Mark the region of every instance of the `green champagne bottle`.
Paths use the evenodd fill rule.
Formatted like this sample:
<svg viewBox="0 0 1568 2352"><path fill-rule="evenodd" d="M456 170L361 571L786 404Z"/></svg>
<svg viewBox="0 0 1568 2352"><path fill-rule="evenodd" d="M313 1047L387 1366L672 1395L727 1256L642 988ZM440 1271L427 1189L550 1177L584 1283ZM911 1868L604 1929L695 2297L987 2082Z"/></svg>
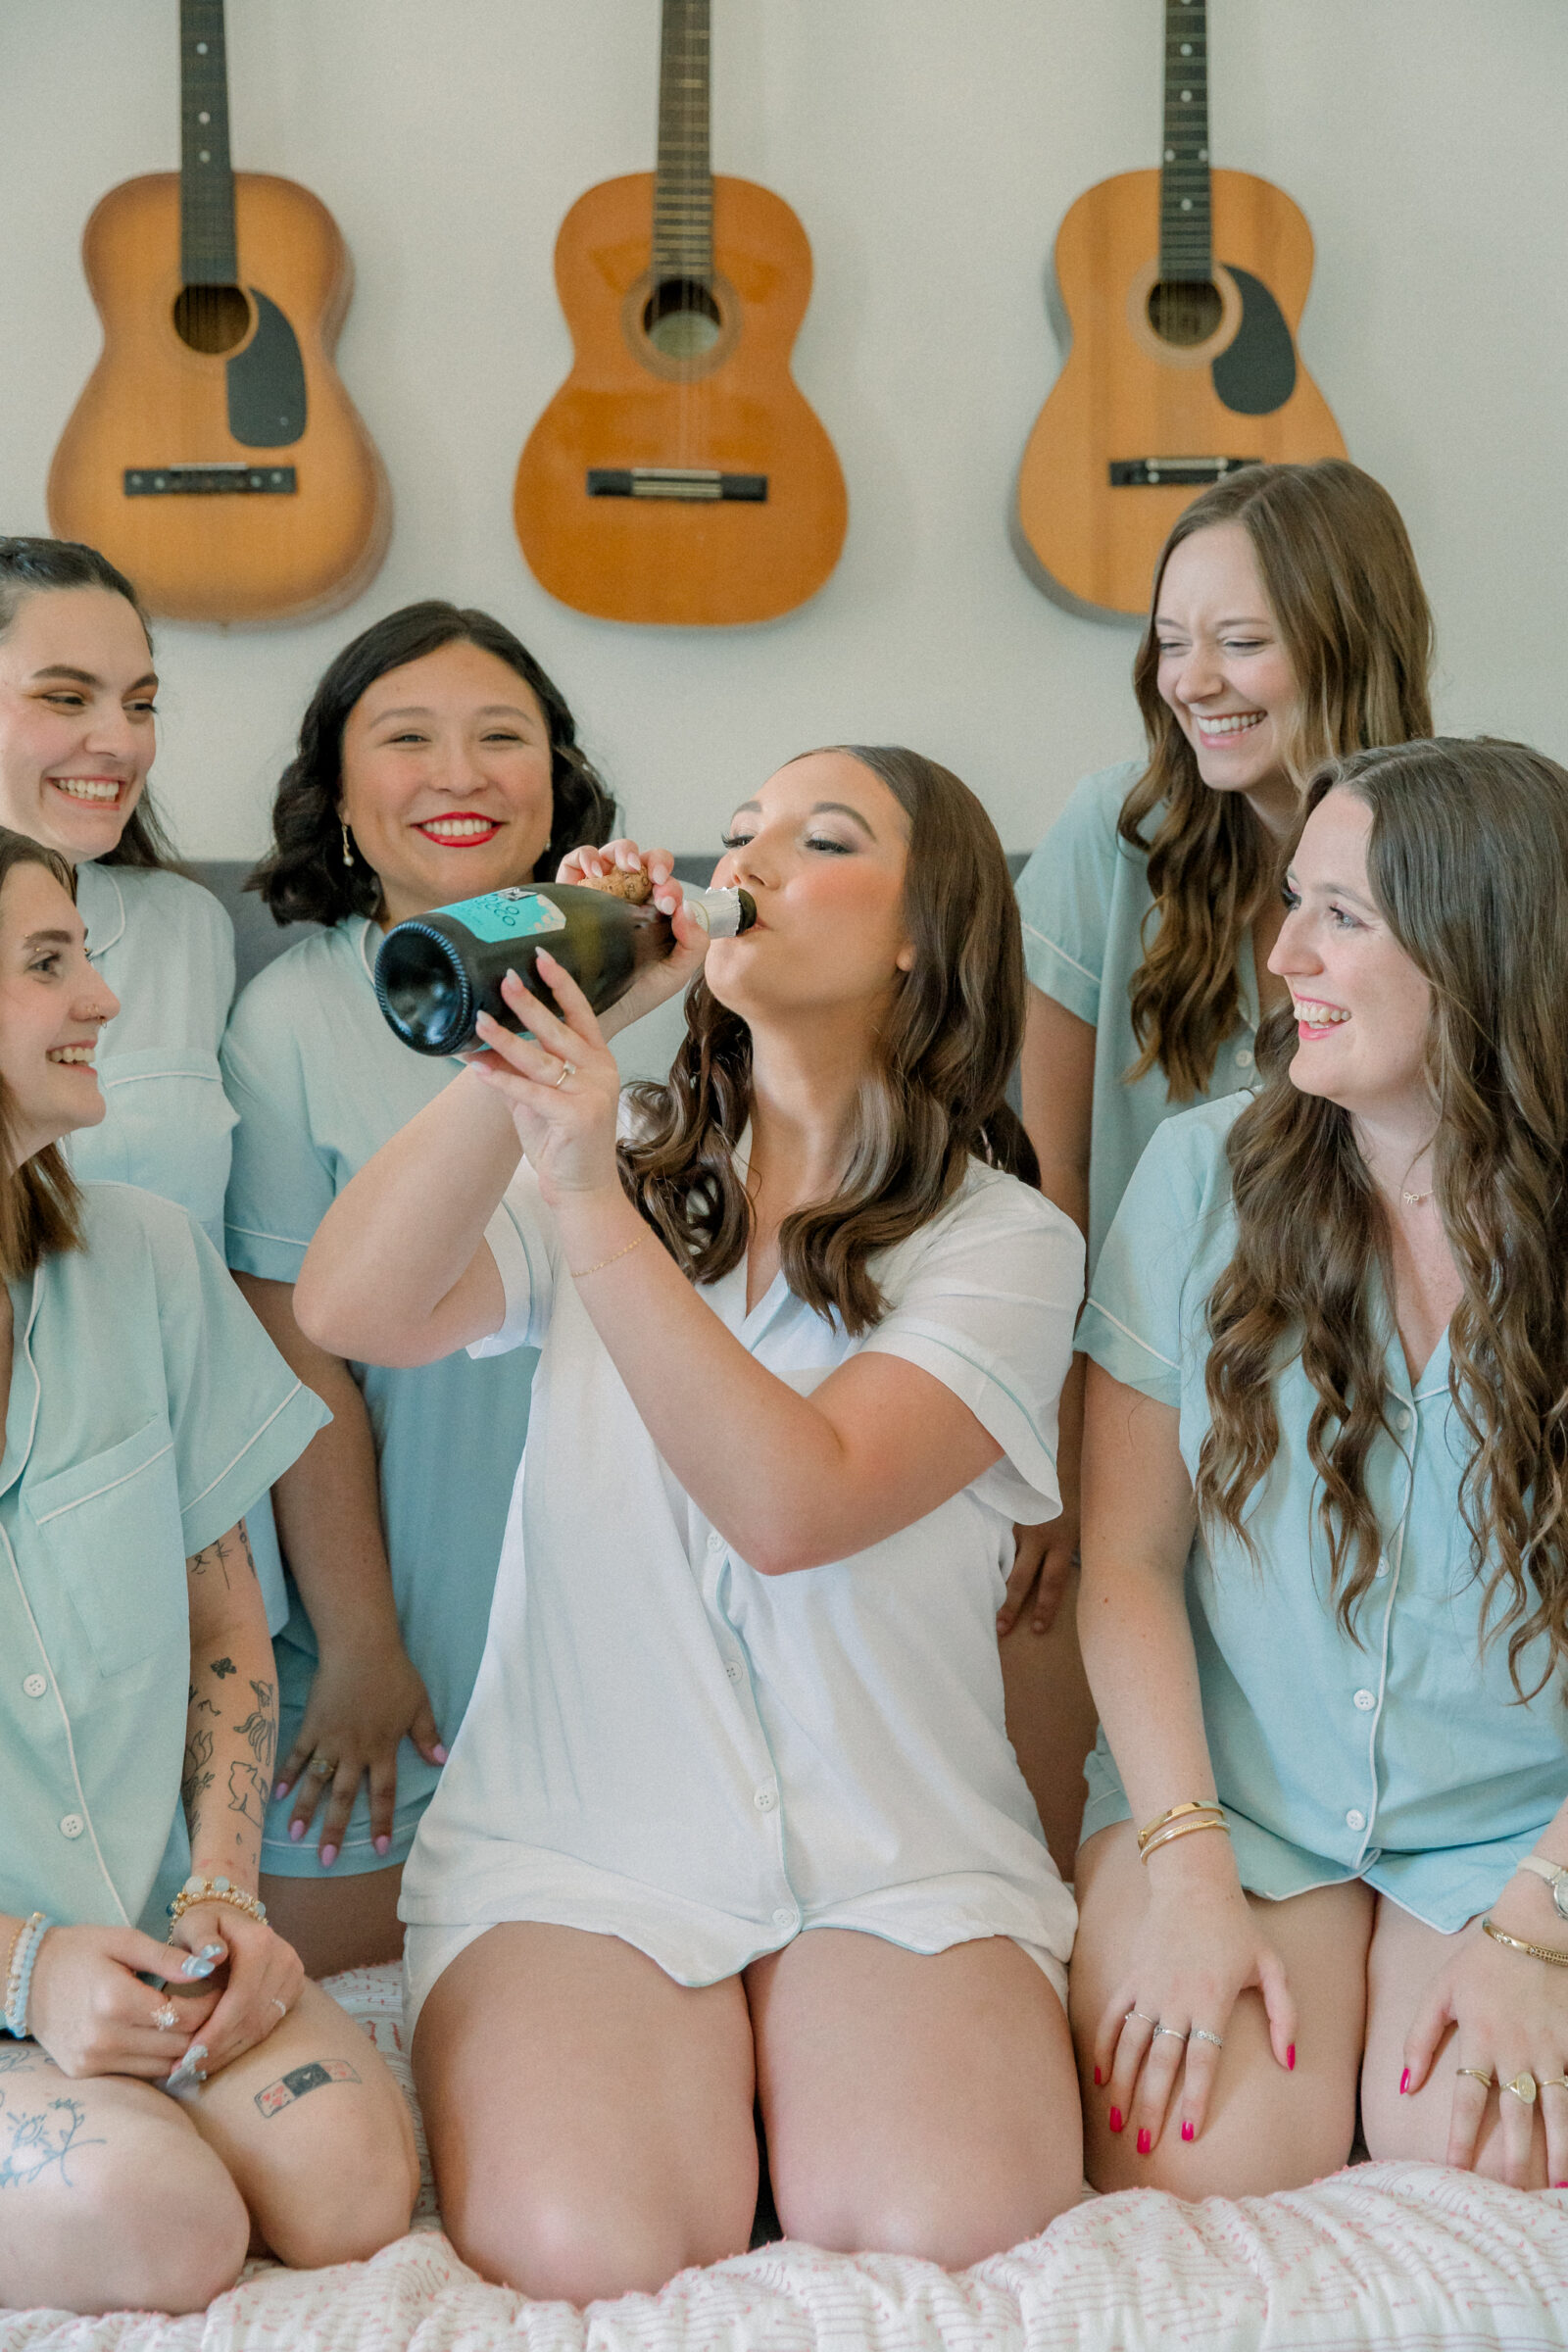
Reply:
<svg viewBox="0 0 1568 2352"><path fill-rule="evenodd" d="M383 1014L401 1041L421 1054L448 1056L478 1048L477 1017L482 1010L515 1033L523 1026L501 997L501 980L511 968L549 1004L550 990L536 978L536 954L543 948L571 973L597 1014L623 997L642 968L664 958L675 945L671 922L651 904L637 905L582 885L531 884L487 894L408 919L387 932L375 961L374 986ZM733 888L687 892L683 901L713 937L735 937L757 921L756 905L748 891Z"/></svg>

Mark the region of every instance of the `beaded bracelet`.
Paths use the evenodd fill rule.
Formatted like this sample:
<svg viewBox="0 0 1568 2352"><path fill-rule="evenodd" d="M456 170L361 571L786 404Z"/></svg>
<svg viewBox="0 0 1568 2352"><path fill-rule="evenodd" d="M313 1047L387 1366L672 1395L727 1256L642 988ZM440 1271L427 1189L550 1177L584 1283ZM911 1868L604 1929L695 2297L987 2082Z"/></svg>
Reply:
<svg viewBox="0 0 1568 2352"><path fill-rule="evenodd" d="M260 1897L234 1886L226 1877L208 1878L192 1874L167 1907L171 1922L177 1922L187 1910L205 1903L228 1904L260 1924L266 1924L268 1917L266 1905Z"/></svg>
<svg viewBox="0 0 1568 2352"><path fill-rule="evenodd" d="M7 2029L18 2039L26 2038L26 2019L32 1970L41 1941L53 1923L39 1910L28 1917L13 1943L7 1980L4 2018Z"/></svg>

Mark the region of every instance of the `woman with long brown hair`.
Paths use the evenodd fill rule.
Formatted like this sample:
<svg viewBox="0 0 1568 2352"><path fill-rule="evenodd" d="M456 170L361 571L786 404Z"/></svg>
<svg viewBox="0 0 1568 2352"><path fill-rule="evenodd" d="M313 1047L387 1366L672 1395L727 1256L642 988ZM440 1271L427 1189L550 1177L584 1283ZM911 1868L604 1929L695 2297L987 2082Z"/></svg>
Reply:
<svg viewBox="0 0 1568 2352"><path fill-rule="evenodd" d="M1020 1074L1023 1117L1041 1163L1043 1189L1086 1233L1090 1275L1121 1197L1155 1127L1189 1105L1254 1084L1257 1020L1285 992L1267 969L1279 917L1279 860L1295 827L1303 780L1325 759L1431 734L1432 617L1404 526L1391 497L1371 476L1342 460L1250 467L1211 487L1182 514L1158 562L1133 674L1147 753L1083 779L1017 884L1030 987ZM1059 1859L1075 1838L1079 1761L1093 1730L1065 1622L1048 1653L1028 1633L1049 1631L1077 1545L1077 1460L1082 1366L1076 1363L1062 1396L1061 1516L1049 1530L1023 1530L1002 1620L1012 1730Z"/></svg>
<svg viewBox="0 0 1568 2352"><path fill-rule="evenodd" d="M756 927L709 950L669 1086L637 1091L617 1154L618 1079L601 1028L564 969L540 956L559 1010L507 984L531 1038L481 1025L488 1053L365 1166L323 1218L295 1292L301 1324L322 1345L383 1363L538 1344L529 1435L475 1692L405 1874L407 2015L447 2226L467 2260L532 2294L588 2301L745 2248L758 2189L753 2096L761 2102L777 2210L788 2232L829 2247L900 2249L961 2266L1038 2230L1079 2193L1082 2130L1062 1999L1073 1916L1004 1733L994 1622L1016 1521L1053 1509L1055 1405L1082 1281L1080 1237L1031 1187L1032 1155L1004 1097L1022 1023L1022 946L1001 843L977 800L949 772L904 750L836 748L790 761L736 811L714 879L753 895ZM696 973L702 946L662 853L644 861L681 948L642 988L643 1007ZM578 851L563 879L602 865Z"/></svg>
<svg viewBox="0 0 1568 2352"><path fill-rule="evenodd" d="M1448 2161L1529 2187L1568 2180L1568 771L1519 745L1441 740L1359 754L1312 780L1271 962L1293 999L1258 1030L1260 1092L1198 1107L1162 1126L1141 1162L1101 1254L1079 1337L1091 1360L1085 1454L1083 1651L1102 1720L1077 1874L1083 1915L1072 1988L1094 2180L1232 2195L1298 2184L1347 2161L1359 2109L1372 2155Z"/></svg>

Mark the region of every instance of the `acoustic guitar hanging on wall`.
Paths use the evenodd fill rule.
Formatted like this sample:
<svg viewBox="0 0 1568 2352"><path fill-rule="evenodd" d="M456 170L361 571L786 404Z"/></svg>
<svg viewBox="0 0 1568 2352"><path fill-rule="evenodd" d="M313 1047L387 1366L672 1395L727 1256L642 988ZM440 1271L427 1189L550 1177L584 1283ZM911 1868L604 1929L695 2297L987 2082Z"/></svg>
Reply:
<svg viewBox="0 0 1568 2352"><path fill-rule="evenodd" d="M566 215L556 245L556 282L574 344L573 369L530 434L517 470L514 516L523 555L544 588L584 612L626 622L710 625L768 620L814 595L836 564L847 523L847 493L832 443L790 376L790 354L811 288L810 246L793 211L767 188L710 171L710 0L662 0L657 172L624 176L588 189Z"/></svg>
<svg viewBox="0 0 1568 2352"><path fill-rule="evenodd" d="M1312 238L1304 217L1288 196L1262 178L1209 165L1206 0L1165 0L1164 136L1161 169L1118 174L1089 189L1068 211L1056 239L1054 275L1070 341L1069 356L1027 443L1017 484L1014 544L1038 584L1071 604L1133 615L1146 611L1155 558L1176 517L1201 489L1248 462L1304 462L1347 453L1324 398L1300 365L1294 339L1312 276Z"/></svg>
<svg viewBox="0 0 1568 2352"><path fill-rule="evenodd" d="M153 612L205 622L258 622L330 611L352 599L375 573L390 535L391 501L379 458L330 361L353 282L347 250L326 208L297 182L231 170L223 0L180 0L181 172L141 176L112 189L97 206L83 234L83 267L104 326L104 351L60 442L49 475L48 510L55 533L95 545L126 571Z"/></svg>

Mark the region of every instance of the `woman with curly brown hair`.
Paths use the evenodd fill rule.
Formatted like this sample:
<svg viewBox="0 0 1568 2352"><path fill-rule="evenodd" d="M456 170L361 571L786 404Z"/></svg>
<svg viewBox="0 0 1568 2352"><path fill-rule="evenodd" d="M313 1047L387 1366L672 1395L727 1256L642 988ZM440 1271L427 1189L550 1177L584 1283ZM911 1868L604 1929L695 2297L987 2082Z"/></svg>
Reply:
<svg viewBox="0 0 1568 2352"><path fill-rule="evenodd" d="M1102 1719L1077 1873L1083 1918L1072 1985L1093 2179L1105 2188L1142 2182L1197 2197L1294 2186L1347 2161L1357 2108L1372 2155L1446 2161L1528 2186L1568 2183L1568 772L1520 745L1441 740L1359 754L1312 780L1270 964L1293 998L1258 1030L1261 1088L1167 1121L1148 1148L1102 1249L1079 1338L1091 1360L1085 1455L1083 1651Z"/></svg>
<svg viewBox="0 0 1568 2352"><path fill-rule="evenodd" d="M300 1315L320 1343L397 1362L540 1344L532 1420L478 1685L405 1881L407 2014L447 2227L468 2261L530 2293L587 2302L745 2248L758 2187L753 2097L761 2102L777 2211L790 2236L967 2264L1040 2230L1081 2191L1081 2126L1062 1994L1073 1916L1004 1733L994 1620L1016 1521L1054 1508L1055 1406L1081 1286L1082 1241L1032 1186L1032 1153L1004 1096L1022 1023L1022 946L1002 845L978 801L949 772L905 750L835 748L790 761L737 810L714 880L752 893L759 920L741 939L714 942L687 999L688 1031L667 1087L641 1091L617 1153L618 1077L601 1027L562 966L539 959L559 1011L508 983L530 1039L482 1023L487 1054L365 1169L324 1219L300 1279ZM641 986L644 1005L696 972L703 945L662 859L649 859L681 952Z"/></svg>
<svg viewBox="0 0 1568 2352"><path fill-rule="evenodd" d="M222 1051L223 1077L238 1117L227 1204L227 1257L247 1298L296 1370L332 1406L333 1422L280 1485L275 1503L290 1573L290 1615L277 1641L281 1712L278 1788L269 1812L262 1861L267 1901L314 1974L396 1956L402 1944L396 1905L403 1862L470 1691L482 1645L514 1465L526 1428L530 1360L388 1371L333 1357L303 1341L291 1311L292 1286L317 1222L357 1169L457 1073L458 1064L408 1054L379 1017L370 971L385 927L418 911L555 871L567 851L608 834L613 805L582 754L564 698L509 629L485 613L432 601L404 608L367 628L330 663L309 707L273 808L274 848L251 880L279 921L324 924L259 973L236 1004Z"/></svg>
<svg viewBox="0 0 1568 2352"><path fill-rule="evenodd" d="M1325 759L1431 734L1432 618L1405 529L1392 498L1371 476L1340 459L1246 468L1201 494L1181 515L1160 557L1133 674L1147 755L1084 778L1017 884L1030 984L1021 1075L1023 1116L1041 1162L1043 1189L1086 1233L1090 1272L1141 1153L1159 1123L1187 1106L1254 1084L1257 1020L1285 992L1267 969L1279 914L1279 861L1298 816L1301 782ZM1082 1365L1076 1365L1062 1398L1062 1517L1047 1530L1023 1531L1002 1619L1012 1729L1059 1859L1072 1848L1081 1795L1079 1766L1093 1728L1066 1622L1048 1649L1031 1636L1050 1630L1078 1540L1077 1460Z"/></svg>

